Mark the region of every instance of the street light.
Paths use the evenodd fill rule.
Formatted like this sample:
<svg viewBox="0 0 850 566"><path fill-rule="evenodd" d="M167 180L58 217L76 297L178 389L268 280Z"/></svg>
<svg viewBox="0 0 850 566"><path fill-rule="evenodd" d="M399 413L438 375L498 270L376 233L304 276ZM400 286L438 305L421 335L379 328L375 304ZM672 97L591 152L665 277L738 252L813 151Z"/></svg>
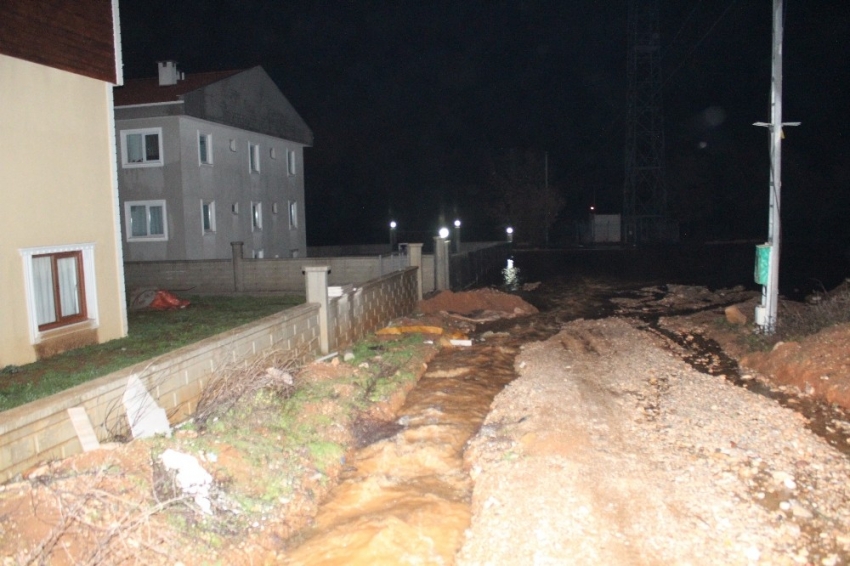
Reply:
<svg viewBox="0 0 850 566"><path fill-rule="evenodd" d="M458 218L454 220L455 234L455 249L456 253L460 253L460 234L461 222Z"/></svg>
<svg viewBox="0 0 850 566"><path fill-rule="evenodd" d="M449 234L449 229L445 227L441 227L438 232L440 239L444 239L448 238Z"/></svg>
<svg viewBox="0 0 850 566"><path fill-rule="evenodd" d="M506 230L507 238L508 242L513 242L513 239L514 229L510 226L506 228Z"/></svg>
<svg viewBox="0 0 850 566"><path fill-rule="evenodd" d="M396 221L392 220L389 224L389 229L390 245L391 253L395 247L396 233L396 229L397 225Z"/></svg>

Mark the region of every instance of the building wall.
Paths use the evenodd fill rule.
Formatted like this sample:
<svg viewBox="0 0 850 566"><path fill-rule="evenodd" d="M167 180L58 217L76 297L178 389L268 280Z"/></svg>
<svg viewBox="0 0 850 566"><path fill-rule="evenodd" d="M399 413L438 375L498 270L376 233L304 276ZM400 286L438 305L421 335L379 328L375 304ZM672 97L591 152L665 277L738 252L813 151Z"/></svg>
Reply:
<svg viewBox="0 0 850 566"><path fill-rule="evenodd" d="M0 293L5 299L0 312L0 368L36 361L36 348L30 335L30 320L26 300L22 249L93 243L94 277L85 283L96 288L96 301L88 310L98 314L97 323L84 323L73 328L86 340L105 341L127 335L120 243L117 239L118 219L114 209L116 204L111 119L111 84L15 58L0 55L0 176L0 185L4 195L3 237L0 241ZM75 332L67 327L53 336L66 338Z"/></svg>
<svg viewBox="0 0 850 566"><path fill-rule="evenodd" d="M119 110L115 135L120 145L121 130L162 127L163 143L163 167L122 168L119 160L119 181L126 259L134 261L223 259L231 257L231 241L243 241L245 257L251 258L262 249L263 257L304 257L306 253L306 232L304 202L303 145L186 116L122 119L126 115L135 115L135 109ZM126 241L125 201L167 199L168 242ZM202 228L201 201L214 202L216 230L205 233ZM201 164L199 160L198 139L201 132L210 136L212 164ZM249 171L249 145L259 145L260 172L255 173ZM259 202L262 214L262 229L254 230L252 223L252 205ZM288 173L287 150L295 153L295 175ZM294 227L290 226L289 205L296 202Z"/></svg>

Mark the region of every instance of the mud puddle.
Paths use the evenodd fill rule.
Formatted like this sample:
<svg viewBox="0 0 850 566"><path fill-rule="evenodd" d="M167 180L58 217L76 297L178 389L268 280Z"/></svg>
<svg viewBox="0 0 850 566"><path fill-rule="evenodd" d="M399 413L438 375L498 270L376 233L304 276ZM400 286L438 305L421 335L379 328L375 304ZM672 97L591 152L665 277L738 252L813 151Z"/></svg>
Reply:
<svg viewBox="0 0 850 566"><path fill-rule="evenodd" d="M429 364L428 370L409 394L394 426L401 428L395 434L359 449L349 459L340 481L321 508L312 528L304 533L297 546L288 552L285 564L335 565L416 564L452 564L471 516L469 503L472 485L462 459L464 446L480 427L489 410L492 399L504 386L515 378L514 359L522 343L553 333L555 328L530 318L499 325L511 331L489 328L481 330L472 347L461 349L444 348Z"/></svg>

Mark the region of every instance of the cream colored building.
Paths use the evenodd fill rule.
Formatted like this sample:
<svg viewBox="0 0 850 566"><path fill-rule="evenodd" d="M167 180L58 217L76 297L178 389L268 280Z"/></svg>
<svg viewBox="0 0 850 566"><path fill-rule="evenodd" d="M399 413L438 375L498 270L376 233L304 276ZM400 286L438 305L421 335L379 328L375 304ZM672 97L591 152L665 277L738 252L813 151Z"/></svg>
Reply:
<svg viewBox="0 0 850 566"><path fill-rule="evenodd" d="M27 0L9 0L0 8L0 118L0 186L4 199L0 236L0 294L5 298L0 309L0 370L11 365L20 365L72 348L127 336L127 325L118 204L112 94L112 87L121 82L120 48L117 0L81 0L77 5L51 0L35 16ZM61 11L73 9L80 18L64 18ZM40 45L29 45L35 28Z"/></svg>

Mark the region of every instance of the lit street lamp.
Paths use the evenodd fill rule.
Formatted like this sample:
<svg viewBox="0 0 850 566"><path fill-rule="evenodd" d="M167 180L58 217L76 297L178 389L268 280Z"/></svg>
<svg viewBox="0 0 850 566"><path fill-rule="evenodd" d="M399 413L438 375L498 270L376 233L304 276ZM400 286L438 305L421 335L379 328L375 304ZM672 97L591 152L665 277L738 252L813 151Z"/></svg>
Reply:
<svg viewBox="0 0 850 566"><path fill-rule="evenodd" d="M449 234L449 229L445 227L441 227L438 232L440 239L444 239L448 238Z"/></svg>
<svg viewBox="0 0 850 566"><path fill-rule="evenodd" d="M454 223L455 231L455 249L456 253L460 253L460 247L461 243L460 234L461 222L459 219L455 219Z"/></svg>
<svg viewBox="0 0 850 566"><path fill-rule="evenodd" d="M506 228L507 240L509 243L513 243L513 239L514 229L510 226Z"/></svg>
<svg viewBox="0 0 850 566"><path fill-rule="evenodd" d="M396 243L396 230L397 224L394 220L389 222L389 229L390 245L391 253L395 249Z"/></svg>

